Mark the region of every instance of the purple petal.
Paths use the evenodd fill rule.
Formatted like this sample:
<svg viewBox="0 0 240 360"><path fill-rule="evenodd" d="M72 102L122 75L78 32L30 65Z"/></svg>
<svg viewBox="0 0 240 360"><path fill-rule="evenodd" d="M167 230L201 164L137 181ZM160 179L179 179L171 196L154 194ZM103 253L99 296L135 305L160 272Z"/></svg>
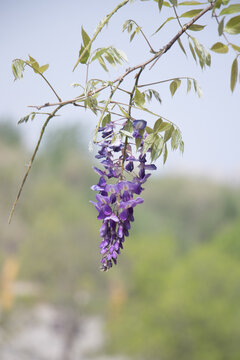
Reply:
<svg viewBox="0 0 240 360"><path fill-rule="evenodd" d="M145 129L146 125L147 125L147 121L143 120L134 120L133 123L133 127L136 129L141 130Z"/></svg>
<svg viewBox="0 0 240 360"><path fill-rule="evenodd" d="M120 214L119 216L121 220L125 221L127 219L128 215L127 210L124 209Z"/></svg>
<svg viewBox="0 0 240 360"><path fill-rule="evenodd" d="M147 170L156 170L157 169L156 165L152 164L148 164L150 165L144 165L144 168Z"/></svg>
<svg viewBox="0 0 240 360"><path fill-rule="evenodd" d="M111 215L106 217L105 220L113 220L115 222L119 222L119 218L113 213Z"/></svg>
<svg viewBox="0 0 240 360"><path fill-rule="evenodd" d="M108 216L112 214L112 209L109 205L105 205L103 208L103 213L104 211L105 216Z"/></svg>
<svg viewBox="0 0 240 360"><path fill-rule="evenodd" d="M105 175L105 172L104 172L96 167L93 166L93 170L98 174L102 176Z"/></svg>

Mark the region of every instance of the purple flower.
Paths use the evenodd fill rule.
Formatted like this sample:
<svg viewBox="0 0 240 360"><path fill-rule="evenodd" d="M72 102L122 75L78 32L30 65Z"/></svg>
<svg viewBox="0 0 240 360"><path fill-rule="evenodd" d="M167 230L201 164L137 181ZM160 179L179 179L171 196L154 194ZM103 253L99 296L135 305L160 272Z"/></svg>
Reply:
<svg viewBox="0 0 240 360"><path fill-rule="evenodd" d="M147 159L146 154L142 156L143 142L147 135L145 130L147 123L145 120L135 120L132 122L133 128L132 136L136 138L138 137L142 139L141 143L137 151L138 155L136 157L132 155L132 145L128 144L127 148L118 136L117 141L114 133L116 125L111 121L103 127L99 128L99 132L102 136L102 140L99 144L100 149L95 157L100 160L104 170L94 167L94 171L99 175L99 180L97 184L92 186L91 189L98 192L96 196L96 202L91 201L98 212L97 219L101 220L102 224L99 231L102 240L99 246L102 257L101 262L101 268L104 272L109 269L116 263L126 237L128 237L131 224L134 220L134 207L144 202L142 198L135 195L140 195L144 189L142 186L151 174L145 172L157 169L154 164L147 164ZM131 174L133 179L127 180L124 176L127 171L130 176ZM138 175L134 174L134 165L139 168ZM108 179L114 179L110 185Z"/></svg>
<svg viewBox="0 0 240 360"><path fill-rule="evenodd" d="M132 172L134 168L133 161L131 161L126 165L125 169L130 172Z"/></svg>
<svg viewBox="0 0 240 360"><path fill-rule="evenodd" d="M144 130L147 124L148 123L144 120L134 120L133 123L133 128L136 130Z"/></svg>

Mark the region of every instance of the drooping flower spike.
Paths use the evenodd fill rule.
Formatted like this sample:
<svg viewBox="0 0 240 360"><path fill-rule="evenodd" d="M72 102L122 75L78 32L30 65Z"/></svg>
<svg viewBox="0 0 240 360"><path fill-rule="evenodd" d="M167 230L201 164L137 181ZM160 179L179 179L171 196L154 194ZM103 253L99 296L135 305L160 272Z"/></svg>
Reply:
<svg viewBox="0 0 240 360"><path fill-rule="evenodd" d="M101 262L101 269L105 271L112 267L114 263L117 264L117 259L123 246L126 237L128 237L131 224L134 220L133 212L135 207L139 204L143 203L143 198L138 196L145 189L141 186L149 178L150 173L146 174L146 170L155 170L156 166L152 164L147 164L146 154L142 155L143 147L143 142L141 142L137 150L138 155L136 157L132 155L132 148L124 142L120 136L117 142L115 141L116 133L115 124L111 121L97 131L101 134L102 140L97 144L100 148L96 157L102 165L103 169L93 167L94 171L100 176L98 183L90 188L98 192L96 196L96 202L92 202L98 212L97 219L102 221L100 232L101 242L99 246L102 257ZM145 130L147 123L145 120L134 120L132 123L132 133L128 134L133 138L143 139L146 137ZM131 176L131 180L126 179L125 173ZM115 182L110 184L108 182L109 179L115 179ZM138 169L137 174L133 171Z"/></svg>

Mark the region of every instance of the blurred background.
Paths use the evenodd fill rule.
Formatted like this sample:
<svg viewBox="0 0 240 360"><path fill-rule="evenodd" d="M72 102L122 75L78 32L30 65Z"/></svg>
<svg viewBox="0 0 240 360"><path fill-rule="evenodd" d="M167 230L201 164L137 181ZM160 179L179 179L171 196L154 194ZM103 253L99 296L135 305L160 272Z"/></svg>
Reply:
<svg viewBox="0 0 240 360"><path fill-rule="evenodd" d="M240 284L240 203L239 88L231 95L229 86L230 68L234 55L212 55L213 67L203 72L190 58L186 59L179 49L175 48L154 71L145 75L149 81L187 75L197 78L203 90L203 100L192 94L185 96L185 89L179 89L172 100L167 86L158 89L162 98L162 104L153 103L150 108L177 123L182 130L186 148L184 155L171 154L165 166L159 161L157 174L150 179L144 192L144 204L136 209L135 222L117 266L107 273L99 272L99 223L96 219L96 209L88 202L95 197L90 187L98 179L93 172L94 155L87 150L96 122L94 114L66 107L60 117L52 120L24 189L11 225L7 224L8 215L41 127L42 119L16 127L17 120L29 112L25 105L40 104L53 100L44 84L30 72L26 72L23 80L13 83L11 60L18 57L26 58L28 53L42 64L51 63L46 75L67 99L78 95L78 91L69 85L85 78L80 69L72 73L81 41L80 36L81 24L91 36L97 24L119 2L110 0L81 2L73 0L68 2L51 0L43 2L10 0L0 2L0 20L2 56L0 60L1 77L0 136L0 360L122 360L126 359L195 360L236 360L240 358ZM131 6L122 8L99 38L96 46L114 45L127 53L129 60L127 67L140 62L149 56L143 52L142 42L138 39L129 45L127 34L118 33L122 25L130 16L147 28L148 35L154 32L163 18L159 15L156 3L135 1ZM217 39L216 25L212 24L208 32L195 36L209 48ZM175 35L177 27L171 24L160 36L151 38L157 48L169 41L169 33ZM112 71L107 75L95 66L90 76L116 77ZM239 36L233 39L239 46Z"/></svg>

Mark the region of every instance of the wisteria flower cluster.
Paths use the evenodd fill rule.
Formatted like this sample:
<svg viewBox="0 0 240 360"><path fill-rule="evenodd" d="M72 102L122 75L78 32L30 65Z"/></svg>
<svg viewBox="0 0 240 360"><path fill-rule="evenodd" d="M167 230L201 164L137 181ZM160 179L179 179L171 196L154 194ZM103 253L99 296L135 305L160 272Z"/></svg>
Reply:
<svg viewBox="0 0 240 360"><path fill-rule="evenodd" d="M146 164L147 161L146 154L143 154L143 140L148 136L145 130L147 123L145 120L133 120L130 134L132 139L139 139L139 147L134 155L132 151L132 146L130 142L128 144L128 138L126 134L124 142L124 136L119 135L124 133L124 127L120 130L118 137L116 137L117 132L115 123L110 121L102 127L98 129L102 139L98 144L100 148L96 157L101 163L104 169L94 168L95 172L100 176L98 183L90 188L98 192L96 196L96 202L92 202L95 206L98 212L97 219L102 221L100 232L100 236L102 240L100 244L100 252L102 256L101 263L101 268L104 272L117 263L117 258L123 246L126 237L128 237L131 224L134 220L134 207L140 204L144 201L140 195L144 189L142 186L151 174L145 172L148 170L156 170L155 164Z"/></svg>

